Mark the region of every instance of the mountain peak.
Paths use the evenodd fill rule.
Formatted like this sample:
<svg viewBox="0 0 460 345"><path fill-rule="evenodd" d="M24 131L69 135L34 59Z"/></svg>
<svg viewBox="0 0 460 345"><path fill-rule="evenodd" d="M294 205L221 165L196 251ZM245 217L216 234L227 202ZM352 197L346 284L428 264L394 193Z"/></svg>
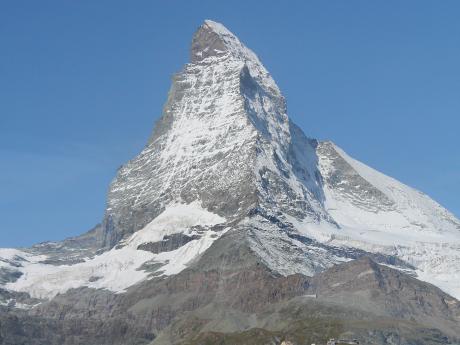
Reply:
<svg viewBox="0 0 460 345"><path fill-rule="evenodd" d="M229 31L224 25L218 22L211 20L208 19L204 20L203 26L205 26L210 29L216 33L220 35L225 35L234 36L234 34Z"/></svg>
<svg viewBox="0 0 460 345"><path fill-rule="evenodd" d="M333 143L310 139L288 118L285 100L272 78L255 54L221 24L206 19L195 34L192 43L192 61L174 76L163 112L148 143L139 154L120 168L109 189L103 223L86 234L60 242L43 243L28 249L0 249L0 340L5 334L2 312L22 307L25 321L17 320L10 328L20 331L20 343L27 337L18 326L30 328L32 317L49 322L53 336L68 336L68 320L89 321L83 333L104 331L105 344L121 344L133 334L146 334L146 338L135 342L146 343L155 338L164 343L171 343L159 333L173 319L186 326L189 319L179 319L192 300L199 316L209 309L215 316L223 315L220 310L210 310L216 305L235 307L234 311L252 324L257 311L267 310L265 306L298 295L298 299L278 305L290 315L299 314L285 308L314 304L314 314L324 304L334 318L338 315L365 317L367 310L380 316L424 322L459 335L460 302L436 289L404 275L409 274L431 283L460 298L460 221L427 196L355 160ZM113 325L121 324L129 333L113 332ZM73 309L68 307L76 300L83 301ZM97 319L101 326L96 330L91 322ZM79 319L79 315L92 315L90 320ZM109 309L118 315L116 319L106 313ZM36 305L53 297L53 302ZM175 327L164 331L174 335ZM261 293L254 299L254 289Z"/></svg>
<svg viewBox="0 0 460 345"><path fill-rule="evenodd" d="M203 60L212 56L219 57L230 53L237 56L242 56L242 50L245 48L235 35L228 30L225 26L217 22L210 20L205 20L195 33L193 37L191 49L191 62L198 62Z"/></svg>
<svg viewBox="0 0 460 345"><path fill-rule="evenodd" d="M281 92L277 85L269 73L256 54L241 42L236 35L235 35L222 24L211 20L205 20L195 33L192 40L190 56L191 63L213 63L228 58L242 62L247 68L251 77L255 79L259 85L263 87L265 91L277 97L281 97Z"/></svg>

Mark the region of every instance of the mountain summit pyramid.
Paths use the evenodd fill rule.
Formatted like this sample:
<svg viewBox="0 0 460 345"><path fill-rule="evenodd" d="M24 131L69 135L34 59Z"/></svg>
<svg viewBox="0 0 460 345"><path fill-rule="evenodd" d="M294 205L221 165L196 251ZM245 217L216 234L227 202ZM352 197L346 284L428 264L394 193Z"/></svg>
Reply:
<svg viewBox="0 0 460 345"><path fill-rule="evenodd" d="M9 308L7 313L19 313L21 332L32 329L36 322L43 322L58 335L75 337L66 322L79 321L87 334L86 344L128 343L126 339L179 344L183 340L176 337L191 320L201 320L204 314L222 322L206 326L209 331L236 332L258 327L274 332L275 319L250 319L249 314L270 308L281 317L293 318L283 313L305 303L289 300L298 296L324 296L316 307L324 313L335 305L333 315L371 315L381 318L395 317L417 325L407 325L406 339L419 336L416 330L428 326L450 336L459 330L460 306L457 300L460 296L460 221L429 197L353 159L332 142L310 139L287 117L286 102L277 85L255 54L221 24L206 19L193 36L189 63L174 77L163 112L147 144L140 154L120 168L109 189L106 210L102 223L84 235L59 242L47 242L23 249L0 249L0 303ZM103 340L96 337L97 331L84 323L88 309L109 335ZM126 333L115 339L118 322L124 325ZM53 335L43 334L43 344ZM420 293L425 304L418 304Z"/></svg>
<svg viewBox="0 0 460 345"><path fill-rule="evenodd" d="M111 247L127 234L137 231L158 215L172 202L188 203L198 200L202 207L231 220L240 219L256 208L284 209L291 215L304 215L307 211L313 216L326 216L320 205L321 193L319 175L315 176L315 157L313 145L288 119L284 99L275 83L254 53L240 43L238 39L220 24L207 20L194 35L191 52L192 62L175 76L162 117L159 121L147 146L141 154L122 168L110 189L105 225L104 243Z"/></svg>

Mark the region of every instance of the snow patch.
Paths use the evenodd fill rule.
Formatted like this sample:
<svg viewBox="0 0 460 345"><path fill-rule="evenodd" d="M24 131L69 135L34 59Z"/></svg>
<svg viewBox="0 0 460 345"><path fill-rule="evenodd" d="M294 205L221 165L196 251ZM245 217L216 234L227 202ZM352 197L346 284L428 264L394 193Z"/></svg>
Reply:
<svg viewBox="0 0 460 345"><path fill-rule="evenodd" d="M165 236L178 233L184 233L188 235L192 234L192 227L197 226L210 226L225 222L225 218L221 217L202 208L198 201L195 201L190 204L175 204L168 206L168 208L143 228L132 235L125 243L131 247L135 248L143 243L154 242L161 241Z"/></svg>
<svg viewBox="0 0 460 345"><path fill-rule="evenodd" d="M370 270L364 271L360 273L359 273L357 277L360 278L364 276L373 274L374 272L371 268Z"/></svg>

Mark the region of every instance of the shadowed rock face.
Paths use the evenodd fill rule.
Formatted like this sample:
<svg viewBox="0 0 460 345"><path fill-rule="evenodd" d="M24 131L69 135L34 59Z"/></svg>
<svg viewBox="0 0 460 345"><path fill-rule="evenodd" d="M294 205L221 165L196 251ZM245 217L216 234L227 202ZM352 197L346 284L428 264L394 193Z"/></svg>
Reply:
<svg viewBox="0 0 460 345"><path fill-rule="evenodd" d="M386 210L394 210L396 206L383 192L376 188L354 170L336 151L332 142L321 142L317 149L322 157L327 157L332 163L331 174L323 174L326 183L336 190L340 188L344 190L346 197L350 199L352 203L360 207L364 207L376 212L381 209Z"/></svg>
<svg viewBox="0 0 460 345"><path fill-rule="evenodd" d="M228 53L227 47L219 34L215 32L211 26L205 23L195 34L192 40L190 56L190 61L193 63L199 62L207 58L212 56L219 57L223 56Z"/></svg>
<svg viewBox="0 0 460 345"><path fill-rule="evenodd" d="M158 242L154 242L144 243L138 246L138 250L144 250L149 251L156 254L163 252L172 251L184 245L189 242L199 238L200 237L196 235L190 236L185 235L181 233L177 233L179 234L175 234L164 236L163 240Z"/></svg>

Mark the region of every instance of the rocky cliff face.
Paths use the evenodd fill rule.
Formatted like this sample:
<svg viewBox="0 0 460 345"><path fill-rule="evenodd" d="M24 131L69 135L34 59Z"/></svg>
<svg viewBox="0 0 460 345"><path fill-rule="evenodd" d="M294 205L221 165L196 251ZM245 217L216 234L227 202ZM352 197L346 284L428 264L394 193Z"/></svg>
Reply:
<svg viewBox="0 0 460 345"><path fill-rule="evenodd" d="M324 340L307 335L306 330L334 337L348 331L376 343L415 344L420 340L419 330L425 330L430 343L449 343L459 331L459 305L455 297L460 297L460 221L428 197L354 160L334 144L308 138L287 116L285 99L258 57L221 24L206 20L193 36L190 62L174 78L164 110L147 144L140 154L120 168L110 187L103 223L84 235L57 243L43 243L27 249L0 249L0 303L3 309L0 326L1 344L18 344L35 334L35 344L112 344L147 343L155 338L155 343L211 343L232 334L232 339L254 344L256 339L274 343L291 333L311 342ZM316 332L305 324L317 324Z"/></svg>

